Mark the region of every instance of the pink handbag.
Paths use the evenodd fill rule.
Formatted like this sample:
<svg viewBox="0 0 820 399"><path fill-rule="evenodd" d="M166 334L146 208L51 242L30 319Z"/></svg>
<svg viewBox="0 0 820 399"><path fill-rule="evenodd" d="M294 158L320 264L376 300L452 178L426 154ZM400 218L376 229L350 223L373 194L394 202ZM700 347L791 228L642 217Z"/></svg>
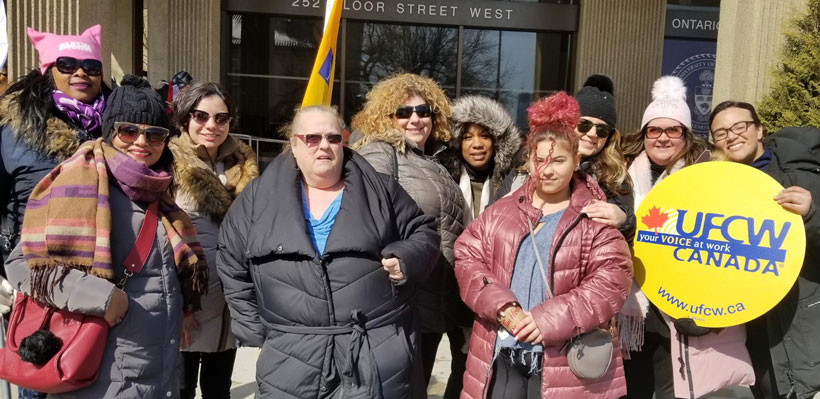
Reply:
<svg viewBox="0 0 820 399"><path fill-rule="evenodd" d="M0 351L0 378L14 384L45 393L60 393L73 391L91 384L96 380L105 348L109 326L102 317L89 316L41 305L24 294L18 292L11 315L5 345ZM48 330L63 342L57 353L41 366L22 360L18 352L23 339L42 329Z"/></svg>

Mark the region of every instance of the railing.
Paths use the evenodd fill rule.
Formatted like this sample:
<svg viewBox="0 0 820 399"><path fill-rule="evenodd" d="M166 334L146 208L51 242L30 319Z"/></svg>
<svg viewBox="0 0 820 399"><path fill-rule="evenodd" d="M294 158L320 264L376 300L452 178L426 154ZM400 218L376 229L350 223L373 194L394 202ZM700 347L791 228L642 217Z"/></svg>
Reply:
<svg viewBox="0 0 820 399"><path fill-rule="evenodd" d="M237 133L229 133L234 137L244 142L253 149L260 167L260 170L264 169L264 166L280 153L285 146L290 143L286 140L266 138ZM263 147L269 147L264 150Z"/></svg>

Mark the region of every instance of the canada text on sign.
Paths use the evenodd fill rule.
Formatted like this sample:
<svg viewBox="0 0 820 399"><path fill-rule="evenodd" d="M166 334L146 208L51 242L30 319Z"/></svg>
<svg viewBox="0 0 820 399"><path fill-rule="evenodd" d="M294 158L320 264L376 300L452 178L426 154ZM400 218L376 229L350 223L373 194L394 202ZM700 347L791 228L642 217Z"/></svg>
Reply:
<svg viewBox="0 0 820 399"><path fill-rule="evenodd" d="M459 25L489 28L508 28L547 31L577 31L578 5L487 1L447 0L402 1L390 0L344 0L342 18L372 21L443 25ZM277 1L255 0L228 0L225 8L230 12L247 12L321 17L325 9L325 0L283 0Z"/></svg>

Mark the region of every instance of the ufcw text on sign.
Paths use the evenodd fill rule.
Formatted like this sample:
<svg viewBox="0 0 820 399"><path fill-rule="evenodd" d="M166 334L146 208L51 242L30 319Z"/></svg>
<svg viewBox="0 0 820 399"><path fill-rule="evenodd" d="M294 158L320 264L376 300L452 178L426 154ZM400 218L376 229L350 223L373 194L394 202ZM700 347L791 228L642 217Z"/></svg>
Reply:
<svg viewBox="0 0 820 399"><path fill-rule="evenodd" d="M641 289L655 306L674 318L693 318L700 327L724 327L741 324L760 316L776 305L791 288L800 272L806 245L802 218L782 208L773 198L783 188L770 177L752 167L730 162L706 162L682 169L657 184L643 201L636 214L638 224L635 241L635 277Z"/></svg>

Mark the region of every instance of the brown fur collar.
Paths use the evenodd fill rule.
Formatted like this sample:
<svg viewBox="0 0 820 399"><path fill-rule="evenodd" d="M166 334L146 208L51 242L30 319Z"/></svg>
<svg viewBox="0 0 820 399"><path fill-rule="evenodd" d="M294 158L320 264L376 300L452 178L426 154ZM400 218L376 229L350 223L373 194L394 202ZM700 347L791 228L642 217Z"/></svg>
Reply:
<svg viewBox="0 0 820 399"><path fill-rule="evenodd" d="M43 134L37 131L31 122L23 119L19 110L19 106L16 100L18 94L10 94L0 99L0 125L6 125L10 127L12 133L36 151L60 162L68 158L76 152L81 143L78 131L70 126L52 112L47 122L47 134Z"/></svg>
<svg viewBox="0 0 820 399"><path fill-rule="evenodd" d="M174 156L173 166L174 182L173 188L175 197L182 208L187 211L195 211L207 213L214 222L220 222L226 213L232 202L251 180L259 175L259 171L255 154L251 148L230 136L221 147L235 149L227 154L220 153L217 158L224 163L227 183L223 185L211 166L204 149L195 145L190 139L187 133L183 131L181 135L172 139L169 143L169 148Z"/></svg>

